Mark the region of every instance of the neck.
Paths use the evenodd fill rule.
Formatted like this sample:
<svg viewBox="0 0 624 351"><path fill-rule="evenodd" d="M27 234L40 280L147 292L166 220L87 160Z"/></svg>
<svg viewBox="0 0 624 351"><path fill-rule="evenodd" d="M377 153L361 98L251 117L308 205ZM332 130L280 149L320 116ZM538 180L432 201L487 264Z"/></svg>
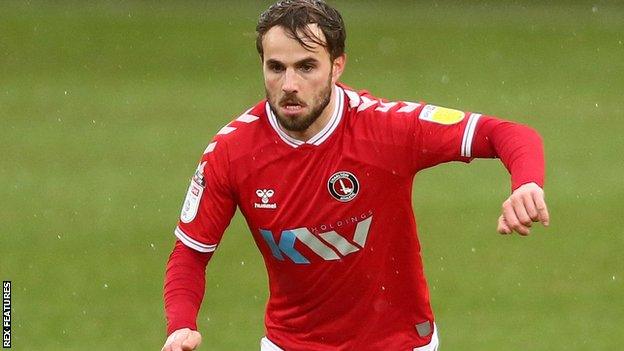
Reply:
<svg viewBox="0 0 624 351"><path fill-rule="evenodd" d="M301 141L306 142L310 139L316 135L328 124L335 109L336 102L337 96L335 86L332 86L331 91L330 101L321 114L312 125L303 131L291 131L281 128L286 134L293 138Z"/></svg>

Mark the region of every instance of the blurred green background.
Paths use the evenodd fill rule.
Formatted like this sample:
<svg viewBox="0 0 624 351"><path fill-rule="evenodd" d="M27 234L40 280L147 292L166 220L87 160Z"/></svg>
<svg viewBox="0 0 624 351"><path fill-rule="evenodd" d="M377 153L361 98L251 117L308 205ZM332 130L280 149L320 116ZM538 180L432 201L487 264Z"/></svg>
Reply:
<svg viewBox="0 0 624 351"><path fill-rule="evenodd" d="M217 130L263 97L262 77L254 44L255 20L271 2L1 1L0 12L0 278L13 281L13 349L18 350L160 350L165 326L161 295L164 267L175 238L172 233L188 183L201 153ZM624 344L624 238L623 234L624 175L624 5L620 2L485 2L331 1L342 13L347 24L349 61L343 82L390 99L425 100L439 105L492 114L531 125L542 133L547 151L547 197L552 219L550 229L536 228L530 237L499 236L495 230L500 205L509 193L509 177L498 161L478 160L469 165L451 163L421 173L415 182L414 203L443 350L617 350ZM257 350L263 331L263 312L267 293L265 268L242 218L238 213L208 269L208 288L198 323L205 339L201 350Z"/></svg>

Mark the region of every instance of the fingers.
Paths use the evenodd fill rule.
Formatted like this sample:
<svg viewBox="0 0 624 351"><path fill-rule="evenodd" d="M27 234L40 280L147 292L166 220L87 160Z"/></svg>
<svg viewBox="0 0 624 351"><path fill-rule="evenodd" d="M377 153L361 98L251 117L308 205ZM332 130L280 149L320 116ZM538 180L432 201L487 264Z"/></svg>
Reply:
<svg viewBox="0 0 624 351"><path fill-rule="evenodd" d="M201 335L197 332L192 330L182 344L182 350L185 351L190 351L194 350L200 345L201 341Z"/></svg>
<svg viewBox="0 0 624 351"><path fill-rule="evenodd" d="M512 200L508 199L503 203L502 210L504 219L508 226L514 231L520 234L525 236L531 233L530 232L529 226L525 225L522 221L526 222L526 218L529 218L525 211L522 212L523 206L519 206L517 202L513 205ZM521 214L522 220L518 218L517 212Z"/></svg>
<svg viewBox="0 0 624 351"><path fill-rule="evenodd" d="M502 204L502 215L499 219L497 229L500 234L508 234L515 231L522 235L529 235L531 226L533 222L540 222L545 226L549 226L549 215L544 198L544 192L536 183L528 183L516 189L508 199Z"/></svg>
<svg viewBox="0 0 624 351"><path fill-rule="evenodd" d="M499 216L497 229L498 233L503 234L510 234L513 232L509 226L507 224L502 214L501 216Z"/></svg>
<svg viewBox="0 0 624 351"><path fill-rule="evenodd" d="M188 328L185 328L174 331L167 339L161 351L188 351L195 350L197 346L201 343L201 336L198 331L193 331Z"/></svg>
<svg viewBox="0 0 624 351"><path fill-rule="evenodd" d="M521 224L526 227L531 227L533 222L528 212L525 203L525 199L529 196L523 196L519 198L514 198L511 200L514 212L516 215L516 217Z"/></svg>
<svg viewBox="0 0 624 351"><path fill-rule="evenodd" d="M547 207L544 199L544 195L543 192L541 193L534 193L532 197L533 200L535 204L536 209L538 213L538 218L541 223L545 226L549 226L549 215Z"/></svg>
<svg viewBox="0 0 624 351"><path fill-rule="evenodd" d="M536 222L539 221L539 214L536 208L536 206L532 196L524 196L523 199L524 207L529 217L532 222Z"/></svg>

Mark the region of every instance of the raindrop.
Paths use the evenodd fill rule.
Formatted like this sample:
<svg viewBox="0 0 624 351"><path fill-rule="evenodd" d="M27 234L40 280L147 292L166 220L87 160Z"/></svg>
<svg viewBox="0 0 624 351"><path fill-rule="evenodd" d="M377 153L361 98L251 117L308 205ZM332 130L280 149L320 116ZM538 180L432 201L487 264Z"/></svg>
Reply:
<svg viewBox="0 0 624 351"><path fill-rule="evenodd" d="M61 235L60 234L56 236L58 237L56 238L61 239Z"/></svg>
<svg viewBox="0 0 624 351"><path fill-rule="evenodd" d="M106 282L104 285L104 288L108 288L108 284Z"/></svg>
<svg viewBox="0 0 624 351"><path fill-rule="evenodd" d="M153 250L155 247L153 243L150 243L150 246Z"/></svg>
<svg viewBox="0 0 624 351"><path fill-rule="evenodd" d="M471 253L472 251L473 253L477 251L476 250L473 246L471 249Z"/></svg>
<svg viewBox="0 0 624 351"><path fill-rule="evenodd" d="M592 11L593 13L597 13L598 12L598 8L595 4L593 7L592 5Z"/></svg>
<svg viewBox="0 0 624 351"><path fill-rule="evenodd" d="M243 261L241 261L241 266L244 266L245 264L245 262Z"/></svg>

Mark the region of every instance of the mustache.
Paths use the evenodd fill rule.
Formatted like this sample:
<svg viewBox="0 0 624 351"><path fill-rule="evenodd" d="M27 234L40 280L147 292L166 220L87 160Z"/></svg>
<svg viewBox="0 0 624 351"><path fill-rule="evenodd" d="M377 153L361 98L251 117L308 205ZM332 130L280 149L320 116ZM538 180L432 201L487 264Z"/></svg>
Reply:
<svg viewBox="0 0 624 351"><path fill-rule="evenodd" d="M296 105L305 106L305 103L299 99L296 95L297 94L288 94L290 95L286 95L280 99L279 104L282 105Z"/></svg>

